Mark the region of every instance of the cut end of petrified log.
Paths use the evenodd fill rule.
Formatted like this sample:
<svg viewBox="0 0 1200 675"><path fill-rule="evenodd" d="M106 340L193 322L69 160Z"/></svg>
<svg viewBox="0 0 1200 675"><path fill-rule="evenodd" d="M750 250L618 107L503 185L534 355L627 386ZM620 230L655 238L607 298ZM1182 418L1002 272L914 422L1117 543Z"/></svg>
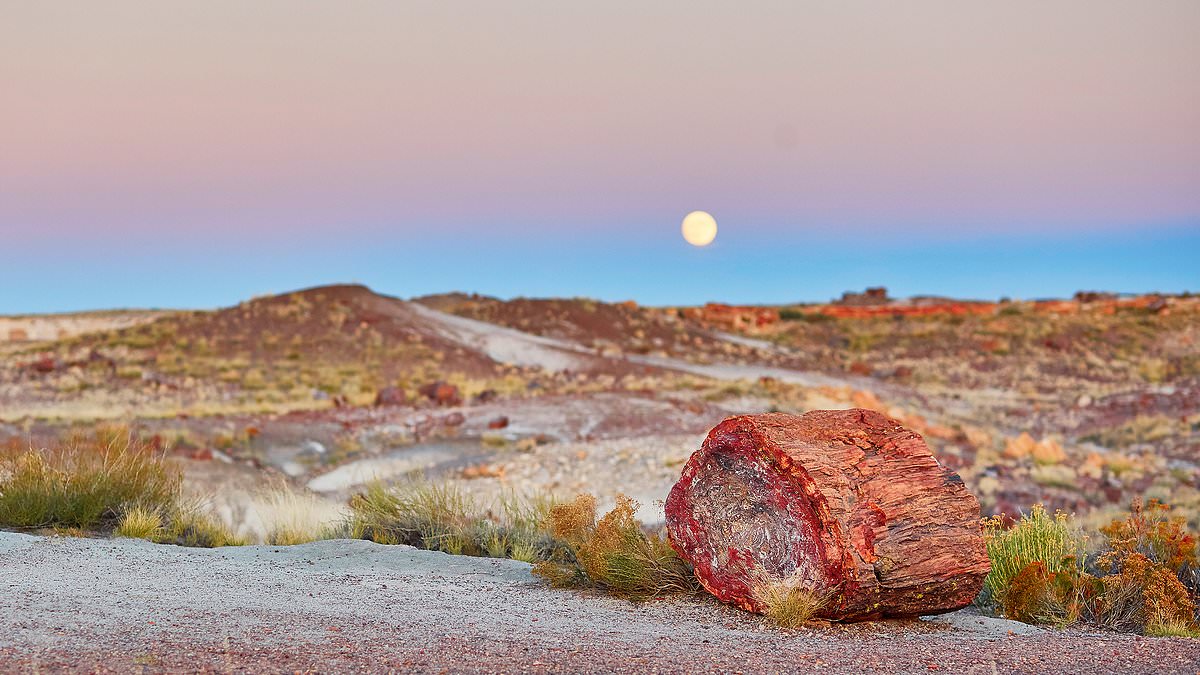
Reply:
<svg viewBox="0 0 1200 675"><path fill-rule="evenodd" d="M956 475L940 466L920 436L877 411L859 410L815 411L799 416L776 413L728 418L710 432L702 447L692 455L666 501L666 521L672 546L693 565L699 581L718 598L751 611L765 611L758 592L765 584L804 588L831 598L820 615L840 620L941 613L966 606L978 593L989 567L979 524L979 504Z"/></svg>

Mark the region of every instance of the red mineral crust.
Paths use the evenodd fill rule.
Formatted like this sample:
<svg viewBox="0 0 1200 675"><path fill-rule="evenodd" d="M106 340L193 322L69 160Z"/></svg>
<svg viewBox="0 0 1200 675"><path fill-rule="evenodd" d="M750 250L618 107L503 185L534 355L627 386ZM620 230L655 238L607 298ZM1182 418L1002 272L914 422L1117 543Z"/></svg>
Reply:
<svg viewBox="0 0 1200 675"><path fill-rule="evenodd" d="M753 586L778 581L828 594L830 599L818 615L832 619L847 620L935 614L961 608L974 600L990 567L979 524L980 506L957 475L939 465L920 435L881 413L864 409L813 411L801 416L779 413L732 417L717 425L687 463L666 501L666 520L671 546L694 566L699 581L719 599L757 613L765 610L753 592Z"/></svg>

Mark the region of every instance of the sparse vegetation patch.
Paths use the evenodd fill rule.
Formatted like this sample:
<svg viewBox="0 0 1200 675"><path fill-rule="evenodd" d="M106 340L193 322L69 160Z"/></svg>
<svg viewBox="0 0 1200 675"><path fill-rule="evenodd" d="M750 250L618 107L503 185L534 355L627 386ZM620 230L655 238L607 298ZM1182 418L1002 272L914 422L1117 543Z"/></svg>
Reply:
<svg viewBox="0 0 1200 675"><path fill-rule="evenodd" d="M596 499L589 495L581 495L571 502L557 505L550 510L548 524L551 534L566 544L566 548L556 551L554 555L535 565L534 572L556 586L571 587L595 587L620 596L635 598L644 598L667 594L687 594L699 592L700 587L689 565L676 554L662 534L648 535L635 517L637 502L624 495L617 495L615 508L597 520Z"/></svg>
<svg viewBox="0 0 1200 675"><path fill-rule="evenodd" d="M123 430L102 428L90 436L78 436L58 448L37 450L10 445L0 452L0 527L28 529L45 528L77 528L87 530L103 530L113 527L124 514L133 508L160 509L168 507L177 499L181 481L179 470L167 464L164 457Z"/></svg>
<svg viewBox="0 0 1200 675"><path fill-rule="evenodd" d="M181 472L158 451L123 427L102 426L90 435L76 434L58 447L49 449L23 449L11 444L0 450L0 527L28 530L51 530L84 536L96 534L148 539L155 542L207 547L245 544L226 525L209 515L201 505L181 498Z"/></svg>
<svg viewBox="0 0 1200 675"><path fill-rule="evenodd" d="M1200 583L1196 536L1188 532L1184 517L1171 516L1169 507L1152 500L1147 504L1135 499L1128 515L1101 528L1103 543L1097 551L1085 555L1085 538L1063 512L1051 517L1038 505L1008 529L999 516L985 521L987 545L992 568L979 603L1021 622L1063 625L1086 621L1116 630L1162 636L1200 637L1196 604Z"/></svg>
<svg viewBox="0 0 1200 675"><path fill-rule="evenodd" d="M558 544L540 525L553 503L549 497L521 498L511 494L492 508L485 508L453 484L436 484L414 479L390 488L378 482L368 485L365 491L353 497L350 503L351 514L348 521L350 536L386 544L402 544L459 555L484 556L532 561L547 558Z"/></svg>

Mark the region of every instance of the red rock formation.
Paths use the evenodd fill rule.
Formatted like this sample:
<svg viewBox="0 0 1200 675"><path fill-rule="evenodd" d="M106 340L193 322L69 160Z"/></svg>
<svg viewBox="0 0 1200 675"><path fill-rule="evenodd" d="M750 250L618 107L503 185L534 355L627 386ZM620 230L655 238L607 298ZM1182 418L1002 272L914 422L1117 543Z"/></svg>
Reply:
<svg viewBox="0 0 1200 675"><path fill-rule="evenodd" d="M844 292L842 298L834 303L838 304L856 306L886 305L891 302L885 287L872 287L861 293L850 291Z"/></svg>
<svg viewBox="0 0 1200 675"><path fill-rule="evenodd" d="M776 413L728 418L712 430L685 466L666 503L666 521L672 547L694 565L697 578L715 597L750 611L764 611L754 587L777 581L830 594L830 600L819 615L832 619L851 620L890 616L910 616L950 611L968 605L978 593L989 568L979 523L979 506L957 475L939 465L920 436L883 414L863 409L813 412L800 416Z"/></svg>
<svg viewBox="0 0 1200 675"><path fill-rule="evenodd" d="M778 323L780 319L778 310L770 307L736 306L717 303L709 303L702 307L688 308L684 310L684 316L690 319L697 320L707 325L733 331L748 331L752 332Z"/></svg>
<svg viewBox="0 0 1200 675"><path fill-rule="evenodd" d="M837 318L861 319L882 316L897 316L912 317L950 315L989 315L995 313L998 307L997 303L979 302L945 302L930 304L915 304L893 303L885 305L849 305L833 304L813 306L810 311Z"/></svg>

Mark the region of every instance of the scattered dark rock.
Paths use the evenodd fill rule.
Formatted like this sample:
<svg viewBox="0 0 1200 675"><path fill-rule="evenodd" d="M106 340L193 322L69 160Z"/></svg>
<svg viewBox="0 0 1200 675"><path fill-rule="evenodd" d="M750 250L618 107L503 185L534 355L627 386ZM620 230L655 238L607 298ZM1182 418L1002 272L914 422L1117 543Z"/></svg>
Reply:
<svg viewBox="0 0 1200 675"><path fill-rule="evenodd" d="M844 292L842 298L834 303L836 304L854 306L879 305L884 305L891 302L885 287L874 287L866 289L863 293L848 291Z"/></svg>
<svg viewBox="0 0 1200 675"><path fill-rule="evenodd" d="M506 428L509 424L509 418L505 416L500 416L489 421L487 427L494 430Z"/></svg>
<svg viewBox="0 0 1200 675"><path fill-rule="evenodd" d="M388 386L378 390L374 403L375 406L395 406L404 405L407 401L405 393L400 387Z"/></svg>
<svg viewBox="0 0 1200 675"><path fill-rule="evenodd" d="M850 365L849 372L856 375L865 376L870 376L873 372L870 365L861 361L856 361Z"/></svg>
<svg viewBox="0 0 1200 675"><path fill-rule="evenodd" d="M52 356L47 355L41 357L30 364L29 367L35 372L42 374L46 374L51 373L58 369L59 365L58 361Z"/></svg>
<svg viewBox="0 0 1200 675"><path fill-rule="evenodd" d="M417 392L439 406L445 406L450 407L462 404L462 399L457 387L444 381L436 381L421 386Z"/></svg>
<svg viewBox="0 0 1200 675"><path fill-rule="evenodd" d="M1080 303L1109 302L1117 300L1117 294L1111 292L1097 291L1081 291L1076 292L1074 296L1075 301Z"/></svg>
<svg viewBox="0 0 1200 675"><path fill-rule="evenodd" d="M1052 335L1042 340L1043 346L1052 350L1059 351L1065 351L1070 349L1072 345L1071 338L1065 335Z"/></svg>

